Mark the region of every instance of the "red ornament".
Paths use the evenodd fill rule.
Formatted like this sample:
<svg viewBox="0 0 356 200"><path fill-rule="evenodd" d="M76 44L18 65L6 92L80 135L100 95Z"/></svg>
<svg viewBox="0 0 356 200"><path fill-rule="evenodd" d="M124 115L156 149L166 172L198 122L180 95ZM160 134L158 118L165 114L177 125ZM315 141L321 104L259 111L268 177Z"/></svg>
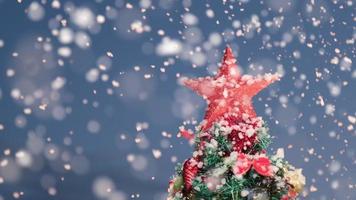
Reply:
<svg viewBox="0 0 356 200"><path fill-rule="evenodd" d="M188 131L183 128L180 130L180 132L181 136L189 141L193 139L194 139L194 134L190 131Z"/></svg>
<svg viewBox="0 0 356 200"><path fill-rule="evenodd" d="M184 81L185 85L193 90L207 100L208 108L204 117L205 121L202 127L202 130L207 130L215 122L225 114L231 114L236 116L240 116L244 113L251 117L255 117L256 114L253 108L252 99L256 94L273 82L280 79L278 74L266 74L262 76L253 77L248 75L241 76L238 71L236 64L236 60L233 55L231 48L227 47L219 71L215 77L207 77L195 79L188 79Z"/></svg>
<svg viewBox="0 0 356 200"><path fill-rule="evenodd" d="M242 153L238 155L237 160L234 166L233 167L233 173L237 176L241 176L245 174L251 167L252 163L250 159L246 156L247 155Z"/></svg>
<svg viewBox="0 0 356 200"><path fill-rule="evenodd" d="M297 197L298 193L292 190L290 190L289 189L288 194L282 196L281 199L282 200L288 200L295 199Z"/></svg>
<svg viewBox="0 0 356 200"><path fill-rule="evenodd" d="M243 114L243 116L237 117L239 118L232 116L228 116L228 117L224 119L228 122L229 126L231 126L235 125L232 131L231 132L228 136L229 140L233 142L233 150L239 152L247 152L250 146L251 148L255 143L257 136L257 129L259 129L262 125L261 120L257 118L251 118L246 115L248 114Z"/></svg>
<svg viewBox="0 0 356 200"><path fill-rule="evenodd" d="M256 171L259 174L263 176L272 176L272 169L270 161L268 157L266 157L262 156L262 157L255 158L253 162L253 167Z"/></svg>
<svg viewBox="0 0 356 200"><path fill-rule="evenodd" d="M184 191L185 193L189 193L192 189L192 183L198 172L198 170L197 161L193 158L189 158L191 159L186 160L183 165L183 175L184 187Z"/></svg>
<svg viewBox="0 0 356 200"><path fill-rule="evenodd" d="M268 157L261 156L253 158L249 158L246 154L242 153L238 154L236 162L233 167L233 173L237 176L242 176L251 169L251 165L255 171L259 174L263 176L272 176L272 169L270 161Z"/></svg>
<svg viewBox="0 0 356 200"><path fill-rule="evenodd" d="M280 200L289 200L289 199L288 195L283 195Z"/></svg>

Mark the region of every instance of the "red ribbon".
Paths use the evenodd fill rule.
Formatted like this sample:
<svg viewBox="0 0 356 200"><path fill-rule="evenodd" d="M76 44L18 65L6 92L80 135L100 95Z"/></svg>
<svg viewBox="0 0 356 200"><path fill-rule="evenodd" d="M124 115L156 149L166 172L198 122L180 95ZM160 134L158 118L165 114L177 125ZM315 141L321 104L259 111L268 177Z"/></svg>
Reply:
<svg viewBox="0 0 356 200"><path fill-rule="evenodd" d="M260 156L252 158L252 159L247 156L246 154L241 153L239 154L238 154L236 162L234 166L233 165L233 170L234 174L238 176L242 176L243 175L253 167L254 170L259 174L263 176L272 176L273 174L272 170L271 163L268 157L264 156Z"/></svg>

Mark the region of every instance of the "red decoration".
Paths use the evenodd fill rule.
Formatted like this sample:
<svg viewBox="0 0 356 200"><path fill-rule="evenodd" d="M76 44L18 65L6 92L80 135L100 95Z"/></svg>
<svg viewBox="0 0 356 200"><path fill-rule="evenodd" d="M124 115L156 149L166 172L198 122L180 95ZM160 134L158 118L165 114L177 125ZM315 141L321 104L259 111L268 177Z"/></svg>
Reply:
<svg viewBox="0 0 356 200"><path fill-rule="evenodd" d="M289 200L289 199L288 195L283 195L280 200Z"/></svg>
<svg viewBox="0 0 356 200"><path fill-rule="evenodd" d="M198 172L198 170L197 161L193 158L189 158L191 159L186 160L183 165L183 172L184 190L187 194L188 193L191 191L192 187L192 183Z"/></svg>
<svg viewBox="0 0 356 200"><path fill-rule="evenodd" d="M194 139L194 134L190 131L184 130L186 129L181 129L180 132L181 136L189 141L193 139Z"/></svg>
<svg viewBox="0 0 356 200"><path fill-rule="evenodd" d="M193 90L207 100L208 108L204 117L205 121L202 127L203 130L207 130L211 125L225 114L231 114L236 116L240 116L244 113L251 117L255 117L256 114L253 108L252 99L256 94L273 82L280 79L278 74L268 74L261 76L254 77L247 75L241 76L238 71L236 64L236 60L233 55L231 48L227 47L219 71L215 77L207 77L195 79L188 79L184 81L185 85Z"/></svg>
<svg viewBox="0 0 356 200"><path fill-rule="evenodd" d="M243 116L238 118L233 116L228 116L228 117L224 119L228 122L229 126L237 125L235 127L228 136L229 140L232 141L233 145L233 150L239 152L246 152L249 148L253 146L257 137L257 131L255 130L259 129L262 125L261 120L258 119L260 118L251 118L246 115L247 114L243 114Z"/></svg>
<svg viewBox="0 0 356 200"><path fill-rule="evenodd" d="M247 154L239 154L237 158L237 160L233 168L233 173L238 176L241 176L245 174L251 167L252 163L250 159L245 155Z"/></svg>
<svg viewBox="0 0 356 200"><path fill-rule="evenodd" d="M259 157L253 161L253 167L256 171L259 174L265 176L272 176L272 170L270 161L268 157Z"/></svg>
<svg viewBox="0 0 356 200"><path fill-rule="evenodd" d="M294 192L296 191L290 190L288 193L288 194L282 196L281 199L282 200L288 200L295 199L297 197L298 193Z"/></svg>
<svg viewBox="0 0 356 200"><path fill-rule="evenodd" d="M236 162L234 166L233 167L233 173L237 176L242 176L251 169L251 165L255 171L259 174L263 176L271 176L273 175L270 161L268 157L262 156L255 157L251 159L245 154L243 153L239 153L241 154L238 154Z"/></svg>

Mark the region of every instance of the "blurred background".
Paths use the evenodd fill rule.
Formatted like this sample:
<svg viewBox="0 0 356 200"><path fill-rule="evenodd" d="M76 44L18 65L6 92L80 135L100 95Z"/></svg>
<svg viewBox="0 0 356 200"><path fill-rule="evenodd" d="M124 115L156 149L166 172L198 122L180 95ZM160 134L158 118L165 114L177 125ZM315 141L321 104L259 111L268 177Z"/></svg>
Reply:
<svg viewBox="0 0 356 200"><path fill-rule="evenodd" d="M307 179L304 195L300 199L326 200L335 199L356 199L355 140L356 109L355 30L355 0L269 0L263 1L241 0L81 0L0 0L0 200L15 199L51 199L72 200L85 199L126 200L130 199L165 200L168 182L173 174L176 164L191 156L193 147L184 139L176 137L179 128L184 122L190 129L202 120L206 104L201 98L179 84L179 78L183 76L195 77L215 74L226 44L233 48L241 72L254 75L269 72L278 72L284 76L281 81L274 84L254 98L255 111L269 124L270 134L275 137L269 153L274 153L278 147L284 148L286 159L295 166L303 168Z"/></svg>

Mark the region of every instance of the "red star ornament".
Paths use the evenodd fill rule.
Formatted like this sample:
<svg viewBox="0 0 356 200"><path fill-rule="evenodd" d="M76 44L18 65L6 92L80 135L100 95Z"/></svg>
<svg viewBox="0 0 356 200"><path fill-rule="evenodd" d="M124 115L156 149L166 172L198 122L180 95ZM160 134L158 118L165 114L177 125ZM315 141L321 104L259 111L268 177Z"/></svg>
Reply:
<svg viewBox="0 0 356 200"><path fill-rule="evenodd" d="M238 71L235 58L233 55L231 48L227 47L224 54L221 65L217 74L215 77L202 77L195 79L184 79L184 85L199 94L206 100L208 105L202 126L202 130L204 131L211 127L211 125L225 115L242 116L242 114L246 114L251 117L256 117L252 102L252 99L256 94L281 77L277 74L271 74L269 73L262 76L253 77L249 75L245 75L241 76Z"/></svg>

